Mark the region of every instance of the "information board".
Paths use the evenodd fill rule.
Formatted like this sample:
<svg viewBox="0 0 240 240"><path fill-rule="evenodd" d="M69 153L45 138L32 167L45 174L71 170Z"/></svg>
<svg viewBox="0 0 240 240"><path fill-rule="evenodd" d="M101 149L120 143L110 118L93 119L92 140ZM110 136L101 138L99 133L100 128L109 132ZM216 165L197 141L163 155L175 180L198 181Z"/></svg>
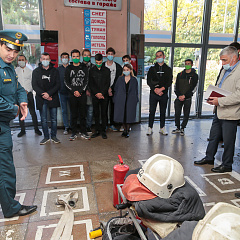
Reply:
<svg viewBox="0 0 240 240"><path fill-rule="evenodd" d="M107 42L107 26L106 11L102 10L95 10L85 9L84 12L84 32L85 48L89 49L91 51L91 55L94 56L98 53L100 53L104 56L106 56Z"/></svg>

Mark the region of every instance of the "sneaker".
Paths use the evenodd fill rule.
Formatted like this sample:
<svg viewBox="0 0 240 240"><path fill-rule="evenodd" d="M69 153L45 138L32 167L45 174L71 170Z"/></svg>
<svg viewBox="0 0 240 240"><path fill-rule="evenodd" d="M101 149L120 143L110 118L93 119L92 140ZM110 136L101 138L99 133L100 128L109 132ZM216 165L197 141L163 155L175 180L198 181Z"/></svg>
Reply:
<svg viewBox="0 0 240 240"><path fill-rule="evenodd" d="M72 133L72 134L69 138L70 141L74 141L77 137L78 136L74 133Z"/></svg>
<svg viewBox="0 0 240 240"><path fill-rule="evenodd" d="M107 137L106 132L102 132L102 137L103 139L107 139Z"/></svg>
<svg viewBox="0 0 240 240"><path fill-rule="evenodd" d="M175 128L177 129L172 130L172 134L180 133L181 132L179 128Z"/></svg>
<svg viewBox="0 0 240 240"><path fill-rule="evenodd" d="M180 135L183 136L185 135L183 127L180 132Z"/></svg>
<svg viewBox="0 0 240 240"><path fill-rule="evenodd" d="M113 125L112 125L108 128L111 130L116 132L117 131L118 131L116 127Z"/></svg>
<svg viewBox="0 0 240 240"><path fill-rule="evenodd" d="M40 143L40 145L43 145L50 141L50 139L48 138L44 138Z"/></svg>
<svg viewBox="0 0 240 240"><path fill-rule="evenodd" d="M51 141L57 144L61 142L60 141L57 137L51 137Z"/></svg>
<svg viewBox="0 0 240 240"><path fill-rule="evenodd" d="M165 128L166 127L160 128L159 134L160 133L164 135L168 135L168 133Z"/></svg>
<svg viewBox="0 0 240 240"><path fill-rule="evenodd" d="M119 130L120 132L124 132L124 129L122 125Z"/></svg>
<svg viewBox="0 0 240 240"><path fill-rule="evenodd" d="M87 133L92 133L92 131L90 127L86 129Z"/></svg>
<svg viewBox="0 0 240 240"><path fill-rule="evenodd" d="M81 138L89 140L90 138L90 137L87 132L83 133L80 133Z"/></svg>
<svg viewBox="0 0 240 240"><path fill-rule="evenodd" d="M67 135L69 133L69 129L67 128L65 128L63 132L64 135Z"/></svg>
<svg viewBox="0 0 240 240"><path fill-rule="evenodd" d="M24 131L20 131L17 136L17 137L21 137L25 135L27 133Z"/></svg>
<svg viewBox="0 0 240 240"><path fill-rule="evenodd" d="M150 135L153 133L152 128L148 127L148 130L146 134L147 135L149 136Z"/></svg>
<svg viewBox="0 0 240 240"><path fill-rule="evenodd" d="M35 133L40 136L42 135L42 132L38 129L37 130L36 128Z"/></svg>
<svg viewBox="0 0 240 240"><path fill-rule="evenodd" d="M91 138L95 138L99 136L100 136L100 132L98 131L94 133L93 134L91 137Z"/></svg>

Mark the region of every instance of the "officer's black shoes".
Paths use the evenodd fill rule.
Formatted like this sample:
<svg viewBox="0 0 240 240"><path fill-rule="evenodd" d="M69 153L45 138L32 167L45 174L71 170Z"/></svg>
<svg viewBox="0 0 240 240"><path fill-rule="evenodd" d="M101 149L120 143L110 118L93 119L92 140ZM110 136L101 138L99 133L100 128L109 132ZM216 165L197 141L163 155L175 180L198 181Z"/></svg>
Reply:
<svg viewBox="0 0 240 240"><path fill-rule="evenodd" d="M42 132L38 129L37 130L36 128L35 133L40 136L42 135Z"/></svg>
<svg viewBox="0 0 240 240"><path fill-rule="evenodd" d="M24 131L20 131L17 136L17 137L21 137L25 135L27 133Z"/></svg>
<svg viewBox="0 0 240 240"><path fill-rule="evenodd" d="M22 205L21 208L17 214L19 216L23 216L27 215L36 211L37 207L36 205L28 206Z"/></svg>
<svg viewBox="0 0 240 240"><path fill-rule="evenodd" d="M198 161L194 161L194 164L199 165L209 164L214 165L214 161L210 160L207 160L204 158Z"/></svg>
<svg viewBox="0 0 240 240"><path fill-rule="evenodd" d="M229 172L233 171L232 170L232 168L230 167L226 167L222 165L219 166L211 169L212 172L220 173Z"/></svg>
<svg viewBox="0 0 240 240"><path fill-rule="evenodd" d="M32 213L36 211L37 207L36 205L28 206L22 205L19 211L15 214L11 216L10 216L6 218L10 218L18 216L24 216Z"/></svg>

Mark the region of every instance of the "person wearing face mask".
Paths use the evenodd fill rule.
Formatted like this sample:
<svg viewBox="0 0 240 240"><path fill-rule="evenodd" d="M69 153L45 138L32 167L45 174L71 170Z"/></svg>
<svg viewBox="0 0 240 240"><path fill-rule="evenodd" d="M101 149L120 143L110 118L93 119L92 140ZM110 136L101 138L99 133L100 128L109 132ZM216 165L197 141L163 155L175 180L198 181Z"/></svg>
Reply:
<svg viewBox="0 0 240 240"><path fill-rule="evenodd" d="M130 124L135 122L136 116L136 107L139 100L138 95L138 83L136 78L133 73L133 69L131 65L129 64L125 64L123 68L123 73L121 77L119 77L115 85L114 90L114 98L113 96L114 104L114 120L115 122L119 122L123 124L124 130L122 134L122 137L128 138L129 136L129 132Z"/></svg>
<svg viewBox="0 0 240 240"><path fill-rule="evenodd" d="M77 121L80 116L80 137L87 140L91 139L86 130L86 108L87 98L86 91L88 83L88 71L87 66L80 62L80 52L78 49L74 49L71 51L72 63L66 68L65 77L65 84L69 92L70 96L71 119L72 129L72 134L68 140L73 141L77 138Z"/></svg>
<svg viewBox="0 0 240 240"><path fill-rule="evenodd" d="M68 134L70 125L69 122L68 112L69 108L69 97L68 90L65 85L64 83L64 79L66 68L69 64L69 54L66 52L64 52L60 54L62 65L57 68L57 69L59 73L61 86L59 92L59 96L62 113L64 128L63 134L66 135Z"/></svg>
<svg viewBox="0 0 240 240"><path fill-rule="evenodd" d="M51 61L49 53L45 52L41 54L39 66L33 70L32 79L32 85L33 89L36 93L36 105L38 110L40 111L42 128L43 129L44 137L40 144L43 145L50 141L49 131L48 126L48 118L47 113L49 108L51 122L51 138L52 142L56 143L60 143L60 140L56 137L57 131L57 109L60 105L58 91L60 88L60 80L59 73L57 69L53 67L53 64L49 61Z"/></svg>
<svg viewBox="0 0 240 240"><path fill-rule="evenodd" d="M32 70L26 66L27 62L27 61L26 57L22 54L20 54L17 59L18 61L18 66L15 70L18 76L18 80L21 84L25 90L27 94L28 102L28 106L30 114L31 115L35 131L36 134L41 136L42 134L38 127L38 123L37 116L35 111L35 107L33 95L32 80ZM21 130L18 134L17 137L21 137L25 135L26 133L25 129L25 125L24 120L20 120L22 118L22 114L20 112L19 116L19 122Z"/></svg>
<svg viewBox="0 0 240 240"><path fill-rule="evenodd" d="M160 50L156 52L156 59L157 61L154 66L150 67L147 77L147 83L150 88L149 109L149 121L147 134L148 136L152 134L153 130L152 131L154 121L157 104L159 103L160 113L160 129L159 133L166 135L168 134L165 128L165 118L168 99L168 88L171 86L172 82L172 69L165 63L164 62L165 56L164 51Z"/></svg>
<svg viewBox="0 0 240 240"><path fill-rule="evenodd" d="M86 123L87 133L92 133L91 126L92 128L93 112L92 98L89 87L88 85L87 88L86 92L87 98L87 110ZM82 51L83 63L88 69L88 72L94 65L95 64L91 63L91 53L89 49L85 49Z"/></svg>
<svg viewBox="0 0 240 240"><path fill-rule="evenodd" d="M126 55L125 55L122 57L123 65L122 67L124 67L125 64L131 64L132 68L133 67L131 63L131 58L128 54ZM133 68L133 72L134 76L137 76L137 74L135 70Z"/></svg>
<svg viewBox="0 0 240 240"><path fill-rule="evenodd" d="M111 47L110 47L106 50L107 60L107 61L103 63L103 65L110 69L111 75L111 79L110 86L108 91L109 97L108 103L109 107L110 126L109 129L113 131L118 131L117 127L113 120L114 114L114 106L113 99L114 87L116 83L117 80L122 73L122 67L117 63L113 61L116 53L114 49Z"/></svg>
<svg viewBox="0 0 240 240"><path fill-rule="evenodd" d="M218 144L221 138L223 138L224 146L224 151L222 157L222 162L220 166L215 167L210 170L218 173L231 172L232 168L234 153L237 128L238 121L240 118L240 83L239 79L240 75L240 66L238 58L238 52L236 48L229 45L220 52L220 59L222 62L223 69L221 73L216 86L225 90L226 90L232 93L228 96L222 97L210 97L206 102L215 106L214 112L215 113L210 132L210 135L205 157L198 161L193 162L198 165L211 164L213 165L216 152L217 152Z"/></svg>
<svg viewBox="0 0 240 240"><path fill-rule="evenodd" d="M197 84L198 80L198 76L196 73L195 69L192 68L193 64L193 63L192 59L186 59L185 62L185 68L182 72L178 73L174 87L174 91L177 96L177 97L174 102L175 112L175 123L176 129L172 131L173 134L178 133L182 136L184 136L184 130L186 127L189 117L192 99L192 97L196 89ZM180 127L180 118L182 109L183 107L183 113L184 115L183 120Z"/></svg>
<svg viewBox="0 0 240 240"><path fill-rule="evenodd" d="M95 57L95 66L92 67L89 72L89 86L92 97L93 107L93 111L95 122L95 131L91 137L91 138L95 138L99 136L100 136L101 133L103 139L107 139L106 131L107 121L108 95L108 91L110 84L111 79L110 74L111 74L109 69L103 65L103 58L102 54L96 54ZM102 122L102 125L100 125L100 118Z"/></svg>

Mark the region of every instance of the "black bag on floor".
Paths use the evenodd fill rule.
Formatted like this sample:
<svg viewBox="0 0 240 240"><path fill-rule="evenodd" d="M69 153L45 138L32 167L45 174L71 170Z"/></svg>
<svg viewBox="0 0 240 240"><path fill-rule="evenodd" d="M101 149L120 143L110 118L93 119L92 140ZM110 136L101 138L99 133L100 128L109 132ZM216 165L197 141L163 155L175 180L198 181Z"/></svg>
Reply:
<svg viewBox="0 0 240 240"><path fill-rule="evenodd" d="M132 218L127 217L123 216L125 217L116 217L112 218L108 221L104 230L102 240L141 240L141 239L138 233L134 224L131 219Z"/></svg>

